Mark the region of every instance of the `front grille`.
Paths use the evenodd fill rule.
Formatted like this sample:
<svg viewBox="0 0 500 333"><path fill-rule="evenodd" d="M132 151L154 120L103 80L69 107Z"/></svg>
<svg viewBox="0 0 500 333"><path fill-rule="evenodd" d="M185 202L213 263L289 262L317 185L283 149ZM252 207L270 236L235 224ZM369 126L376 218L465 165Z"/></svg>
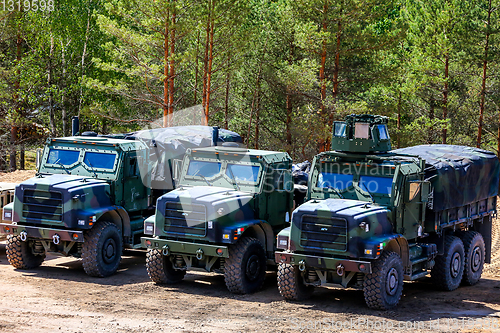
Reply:
<svg viewBox="0 0 500 333"><path fill-rule="evenodd" d="M28 220L49 221L58 223L62 222L63 208L62 195L60 192L37 190L39 189L25 189L23 192L23 206L22 217Z"/></svg>
<svg viewBox="0 0 500 333"><path fill-rule="evenodd" d="M175 236L195 236L202 237L206 235L206 209L204 205L190 204L183 204L176 202L167 202L165 209L165 232L170 235Z"/></svg>
<svg viewBox="0 0 500 333"><path fill-rule="evenodd" d="M301 234L300 245L305 248L313 250L328 250L347 251L347 219L331 217L329 218L309 215L303 215L301 222Z"/></svg>

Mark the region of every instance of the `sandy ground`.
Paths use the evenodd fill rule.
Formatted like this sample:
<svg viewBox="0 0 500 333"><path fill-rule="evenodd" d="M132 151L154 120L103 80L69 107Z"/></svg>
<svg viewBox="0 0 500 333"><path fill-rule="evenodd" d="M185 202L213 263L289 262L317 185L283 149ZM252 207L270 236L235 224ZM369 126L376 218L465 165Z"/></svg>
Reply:
<svg viewBox="0 0 500 333"><path fill-rule="evenodd" d="M276 273L268 272L263 290L251 295L233 295L226 290L223 276L199 272L188 273L182 283L172 286L159 286L149 281L145 267L145 253L141 251L126 251L118 273L112 277L101 279L86 276L78 259L49 256L40 268L33 270L16 270L8 264L5 253L5 242L0 243L0 332L235 332L406 332L411 331L434 332L500 332L500 224L497 220L493 237L494 249L493 263L485 268L483 278L476 286L460 288L452 292L437 291L428 280L405 284L403 297L398 307L391 311L376 311L368 309L364 302L362 291L318 288L310 300L303 302L287 302L282 299L276 287Z"/></svg>
<svg viewBox="0 0 500 333"><path fill-rule="evenodd" d="M9 173L4 173L0 172L0 182L6 182L17 183L26 180L35 176L36 172L35 170L16 170L16 171Z"/></svg>

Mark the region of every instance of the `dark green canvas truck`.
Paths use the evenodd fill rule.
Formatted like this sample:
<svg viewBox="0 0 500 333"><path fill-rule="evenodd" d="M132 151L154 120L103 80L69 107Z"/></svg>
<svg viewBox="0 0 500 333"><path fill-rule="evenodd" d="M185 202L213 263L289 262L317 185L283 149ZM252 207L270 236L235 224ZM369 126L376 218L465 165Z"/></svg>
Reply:
<svg viewBox="0 0 500 333"><path fill-rule="evenodd" d="M157 283L175 283L182 280L187 270L197 269L224 274L226 286L233 293L250 293L259 289L264 281L267 264L274 264L274 254L276 242L276 235L284 226L293 206L293 182L291 176L291 159L287 153L246 149L227 146L188 150L184 158L178 188L160 197L157 202L156 214L145 221L145 233L151 237L142 237L142 245L148 248L146 267L151 280Z"/></svg>
<svg viewBox="0 0 500 333"><path fill-rule="evenodd" d="M123 247L139 247L144 217L153 212L151 192L139 175L138 159L147 158L145 146L142 142L93 136L76 136L63 138L49 139L43 152L37 176L21 183L15 189L14 201L6 206L3 211L3 222L0 226L0 233L9 235L6 249L8 260L14 267L27 269L37 267L43 262L47 252L55 252L82 258L84 271L91 276L106 276L114 273L118 267Z"/></svg>
<svg viewBox="0 0 500 333"><path fill-rule="evenodd" d="M499 179L499 162L494 153L474 148L446 145L427 145L391 150L386 117L366 115L350 115L345 122L335 122L332 143L333 151L321 153L314 158L309 179L306 202L293 212L291 225L278 234L275 258L278 266L278 285L281 295L290 300L301 300L311 295L315 286L331 286L363 289L366 304L371 308L388 309L397 305L402 294L403 280L412 281L429 275L436 285L445 290L455 290L460 284L473 285L480 279L484 262L489 262L491 249L491 217L496 214L496 201Z"/></svg>

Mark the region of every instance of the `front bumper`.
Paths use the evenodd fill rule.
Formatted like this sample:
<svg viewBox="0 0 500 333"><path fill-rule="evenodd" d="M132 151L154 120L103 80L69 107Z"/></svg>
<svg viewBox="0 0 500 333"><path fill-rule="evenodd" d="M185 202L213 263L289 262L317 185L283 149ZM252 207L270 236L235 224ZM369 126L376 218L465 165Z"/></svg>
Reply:
<svg viewBox="0 0 500 333"><path fill-rule="evenodd" d="M50 240L54 241L56 239L59 241L84 242L84 238L83 231L66 230L28 226L4 223L0 223L0 234L11 235L19 235L23 234L26 238L35 239L39 239Z"/></svg>
<svg viewBox="0 0 500 333"><path fill-rule="evenodd" d="M302 263L305 264L306 269L311 268L321 270L336 270L340 264L342 265L344 270L347 271L367 273L372 273L371 262L325 257L316 256L292 253L290 252L275 252L275 259L276 263L284 263L292 265L298 265ZM364 267L362 270L359 266Z"/></svg>
<svg viewBox="0 0 500 333"><path fill-rule="evenodd" d="M205 256L213 256L218 257L229 258L228 246L218 245L214 245L194 243L181 241L177 241L165 239L152 238L148 237L141 237L141 243L142 247L150 249L158 249L164 251L167 255L172 254L183 254L196 256L196 255L201 253Z"/></svg>

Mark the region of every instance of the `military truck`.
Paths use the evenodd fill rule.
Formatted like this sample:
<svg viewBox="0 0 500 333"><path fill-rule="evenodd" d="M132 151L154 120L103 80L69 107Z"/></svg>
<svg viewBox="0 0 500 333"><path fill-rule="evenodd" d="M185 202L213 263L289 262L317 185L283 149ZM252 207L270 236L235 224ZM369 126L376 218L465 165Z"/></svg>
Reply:
<svg viewBox="0 0 500 333"><path fill-rule="evenodd" d="M155 215L147 219L144 224L144 233L151 236L142 238L142 245L148 248L146 267L151 280L159 284L169 284L181 282L187 270L197 269L224 274L225 283L230 292L244 294L254 292L263 285L267 264L273 264L277 233L286 226L286 219L290 217L293 203L293 182L291 176L291 159L287 153L239 148L225 145L216 147L188 150L183 161L178 188L160 197L157 202Z"/></svg>
<svg viewBox="0 0 500 333"><path fill-rule="evenodd" d="M182 145L209 146L220 137L218 129L204 126L185 127L142 131L137 134L101 136L89 131L83 136L77 136L49 139L43 151L36 176L16 186L14 201L4 207L3 214L4 223L0 224L0 234L9 234L6 250L8 260L15 267L21 269L32 269L41 265L47 252L51 252L81 258L85 272L91 276L106 277L117 271L123 248L141 248L140 238L143 234L143 224L146 217L154 214L156 199L171 188L152 188L151 183L160 179L172 186L172 167L177 156L182 153ZM168 132L174 139L175 152L167 151L169 141L162 143L156 139ZM142 136L146 136L149 140L138 140ZM158 150L161 143L165 150ZM222 137L227 134L221 130Z"/></svg>
<svg viewBox="0 0 500 333"><path fill-rule="evenodd" d="M403 280L412 281L429 275L436 285L445 290L455 290L460 284L473 285L479 281L484 262L489 262L491 254L491 219L496 213L496 199L499 181L499 162L494 153L474 148L448 145L427 145L391 150L386 117L367 115L351 115L343 122L334 122L331 151L320 153L313 160L308 184L307 201L293 212L290 226L279 233L275 259L278 264L278 287L282 296L290 300L301 300L310 296L315 287L326 286L363 289L365 302L370 308L389 309L397 306L402 294Z"/></svg>

